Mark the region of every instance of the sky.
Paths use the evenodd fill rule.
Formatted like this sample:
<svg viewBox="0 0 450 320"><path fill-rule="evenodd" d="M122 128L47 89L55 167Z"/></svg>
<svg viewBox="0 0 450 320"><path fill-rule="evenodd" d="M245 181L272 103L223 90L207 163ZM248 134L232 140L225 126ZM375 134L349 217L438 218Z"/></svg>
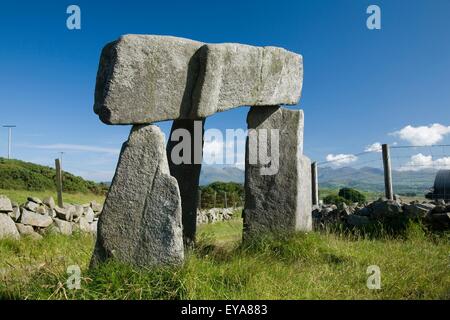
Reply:
<svg viewBox="0 0 450 320"><path fill-rule="evenodd" d="M63 152L63 165L65 170L95 181L110 181L114 173L121 145L127 138L131 126L110 126L103 124L93 112L94 87L100 53L103 46L124 34L135 33L179 36L212 43L235 42L261 46L267 45L282 47L302 55L304 60L304 80L301 100L295 108L303 108L305 115L304 153L316 162L344 158L340 163L350 163L357 154L366 150L378 150L380 143L409 145L450 144L450 18L450 0L412 0L366 1L362 0L276 1L146 1L73 1L5 2L0 5L0 125L14 123L12 157L53 167L55 158ZM205 128L227 129L246 128L247 106L208 117ZM81 8L81 30L70 30L66 27L67 7L73 3ZM381 30L369 30L366 25L368 5L377 4L381 10ZM425 150L410 155L409 161L450 165L450 157L431 158ZM0 156L7 156L7 130L0 127ZM171 122L157 123L168 134ZM237 156L236 166L242 167L243 154ZM206 144L206 150L217 148L214 143Z"/></svg>

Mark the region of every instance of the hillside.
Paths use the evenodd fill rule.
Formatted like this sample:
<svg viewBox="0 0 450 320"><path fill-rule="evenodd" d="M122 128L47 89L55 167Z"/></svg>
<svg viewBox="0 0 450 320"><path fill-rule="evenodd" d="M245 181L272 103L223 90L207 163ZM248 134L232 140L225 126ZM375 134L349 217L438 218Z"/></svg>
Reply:
<svg viewBox="0 0 450 320"><path fill-rule="evenodd" d="M349 187L364 191L379 192L384 192L384 174L382 169L371 167L364 167L360 168L344 167L339 168L323 167L318 170L319 187L324 188L337 189L343 187ZM436 170L404 171L398 171L394 170L392 173L394 192L400 194L411 194L424 195L433 186Z"/></svg>
<svg viewBox="0 0 450 320"><path fill-rule="evenodd" d="M52 191L56 190L55 183L56 170L53 168L19 160L10 160L0 157L0 189L11 190L44 191ZM70 193L93 193L99 195L104 194L107 190L107 186L104 184L88 181L80 177L78 177L67 172L63 172L63 191Z"/></svg>
<svg viewBox="0 0 450 320"><path fill-rule="evenodd" d="M202 168L200 178L200 185L207 185L214 182L218 181L223 182L229 182L244 183L244 171L238 168L231 166L222 167L210 165L203 165Z"/></svg>
<svg viewBox="0 0 450 320"><path fill-rule="evenodd" d="M380 193L384 191L384 175L382 169L373 167L363 167L361 168L347 167L334 168L330 167L320 167L318 171L319 188L324 189L338 189L344 187L351 187L363 191ZM392 172L393 178L394 191L399 194L411 194L424 195L433 186L436 170L428 169L430 170L410 171L399 171L395 170ZM239 168L233 167L225 167L203 166L200 178L200 185L206 185L215 181L230 182L234 182L243 184L244 180L245 172Z"/></svg>

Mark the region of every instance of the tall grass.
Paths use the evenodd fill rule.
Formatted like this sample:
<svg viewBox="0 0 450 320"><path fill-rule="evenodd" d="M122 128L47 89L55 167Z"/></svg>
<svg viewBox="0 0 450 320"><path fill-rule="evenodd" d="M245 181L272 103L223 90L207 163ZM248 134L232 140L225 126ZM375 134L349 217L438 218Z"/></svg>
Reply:
<svg viewBox="0 0 450 320"><path fill-rule="evenodd" d="M418 225L410 225L402 237L396 238L388 235L378 238L321 232L302 233L279 236L266 236L241 244L242 222L240 218L230 221L200 226L197 246L187 252L186 261L182 267L139 269L113 261L89 271L88 266L94 240L90 235L77 234L71 237L49 235L39 242L29 239L19 241L7 240L0 241L0 265L1 271L0 297L8 299L229 299L450 299L449 244L449 234L434 236L427 233ZM67 276L66 269L70 264L78 264L82 269L81 289L69 290L66 285ZM367 277L366 270L369 265L378 265L381 270L381 290L369 290L366 285Z"/></svg>

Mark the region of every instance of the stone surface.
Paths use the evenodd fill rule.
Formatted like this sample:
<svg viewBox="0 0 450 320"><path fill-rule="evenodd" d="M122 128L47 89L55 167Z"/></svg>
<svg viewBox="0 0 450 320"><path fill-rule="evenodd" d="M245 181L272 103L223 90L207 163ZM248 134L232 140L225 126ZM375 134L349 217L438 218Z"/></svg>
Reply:
<svg viewBox="0 0 450 320"><path fill-rule="evenodd" d="M79 229L84 232L90 232L91 230L90 225L86 217L82 216L81 216L78 221Z"/></svg>
<svg viewBox="0 0 450 320"><path fill-rule="evenodd" d="M106 45L102 51L97 76L94 109L102 121L108 124L142 124L171 119L194 119L203 118L218 112L244 105L262 106L282 104L297 104L301 94L303 75L302 56L278 47L257 47L233 43L217 44L206 44L188 39L166 36L142 35L124 35L117 40Z"/></svg>
<svg viewBox="0 0 450 320"><path fill-rule="evenodd" d="M98 212L102 211L102 205L98 203L95 201L91 201L90 204L91 207L94 212Z"/></svg>
<svg viewBox="0 0 450 320"><path fill-rule="evenodd" d="M91 207L88 207L84 209L84 215L89 223L93 222L95 216L94 212Z"/></svg>
<svg viewBox="0 0 450 320"><path fill-rule="evenodd" d="M72 215L73 218L76 218L82 216L84 213L84 207L80 205L75 205L72 207L74 207Z"/></svg>
<svg viewBox="0 0 450 320"><path fill-rule="evenodd" d="M54 209L57 217L66 221L71 221L72 219L71 212L67 209L56 206Z"/></svg>
<svg viewBox="0 0 450 320"><path fill-rule="evenodd" d="M258 47L233 43L225 43L223 44L209 44L202 47L199 51L198 55L200 59L200 73L193 96L195 103L192 113L193 117L205 117L223 111L243 105L256 106L270 106L282 104L294 105L299 101L302 87L303 75L302 56L281 48L273 47Z"/></svg>
<svg viewBox="0 0 450 320"><path fill-rule="evenodd" d="M11 212L9 212L9 216L15 221L19 221L21 213L21 212L19 207L13 207L13 211Z"/></svg>
<svg viewBox="0 0 450 320"><path fill-rule="evenodd" d="M12 205L10 199L3 195L0 195L0 213L3 212L12 212L13 210Z"/></svg>
<svg viewBox="0 0 450 320"><path fill-rule="evenodd" d="M26 210L28 209L23 208L23 209L20 221L22 224L45 228L46 227L50 226L53 222L52 218L46 215L43 215Z"/></svg>
<svg viewBox="0 0 450 320"><path fill-rule="evenodd" d="M128 141L123 145L114 177L104 205L104 208L99 220L97 238L94 252L91 262L92 266L113 256L120 261L139 266L147 266L177 264L182 263L184 256L181 217L181 201L177 181L170 174L166 154L164 136L160 129L152 124L142 126L133 126Z"/></svg>
<svg viewBox="0 0 450 320"><path fill-rule="evenodd" d="M352 214L353 215L349 215L345 218L348 225L352 226L359 227L369 224L370 222L369 218L367 216L363 216Z"/></svg>
<svg viewBox="0 0 450 320"><path fill-rule="evenodd" d="M117 40L105 46L101 55L97 77L95 96L94 110L103 122L110 124L128 124L149 123L162 120L175 119L188 114L191 109L191 96L198 73L198 60L193 56L204 43L181 38L166 36L140 35L124 35Z"/></svg>
<svg viewBox="0 0 450 320"><path fill-rule="evenodd" d="M96 234L97 232L98 224L98 220L96 221L92 221L94 222L90 223L90 232Z"/></svg>
<svg viewBox="0 0 450 320"><path fill-rule="evenodd" d="M9 238L15 239L19 239L20 235L16 227L14 221L8 216L9 215L4 213L0 213L0 239Z"/></svg>
<svg viewBox="0 0 450 320"><path fill-rule="evenodd" d="M171 175L177 179L181 197L182 211L183 239L185 245L191 245L195 240L197 218L198 196L199 180L201 168L203 140L204 125L204 121L184 119L174 121L172 126L171 133L167 146L167 156ZM184 131L185 135L178 136L180 130ZM179 147L182 146L184 151L180 152ZM190 149L190 154L183 154ZM179 159L183 155L186 159ZM178 160L182 160L181 164Z"/></svg>
<svg viewBox="0 0 450 320"><path fill-rule="evenodd" d="M33 202L37 204L41 204L43 203L42 200L36 197L31 196L27 198L27 200Z"/></svg>
<svg viewBox="0 0 450 320"><path fill-rule="evenodd" d="M42 202L47 206L52 209L54 209L56 205L53 197L49 196L51 197L44 198Z"/></svg>
<svg viewBox="0 0 450 320"><path fill-rule="evenodd" d="M27 201L24 206L24 208L30 211L34 212L38 209L40 205L33 201Z"/></svg>
<svg viewBox="0 0 450 320"><path fill-rule="evenodd" d="M53 221L56 226L61 234L67 235L71 235L72 233L72 226L70 222L62 220L63 219L54 218Z"/></svg>
<svg viewBox="0 0 450 320"><path fill-rule="evenodd" d="M310 160L302 155L303 135L303 112L299 110L290 110L278 107L270 107L264 108L252 107L247 118L248 129L255 129L261 139L262 129L279 129L279 146L278 171L273 174L262 174L261 168L273 165L275 160L265 166L259 160L257 164L251 164L251 152L250 138L247 139L246 154L245 191L244 224L244 237L251 236L261 233L272 232L310 231L312 227L311 171ZM268 143L267 149L269 154L276 154L276 144ZM269 142L270 136L270 132L268 132Z"/></svg>
<svg viewBox="0 0 450 320"><path fill-rule="evenodd" d="M430 211L434 209L434 205L430 204L411 203L413 204L405 204L403 205L403 209L407 215L411 218L422 218L426 216Z"/></svg>
<svg viewBox="0 0 450 320"><path fill-rule="evenodd" d="M21 236L22 235L30 235L34 233L35 232L32 226L28 225L25 225L20 223L16 223L15 225L17 229Z"/></svg>
<svg viewBox="0 0 450 320"><path fill-rule="evenodd" d="M381 198L369 204L368 208L371 212L371 218L375 219L379 219L387 217L391 217L398 216L402 211L402 207L400 203L400 202L393 200L386 200Z"/></svg>

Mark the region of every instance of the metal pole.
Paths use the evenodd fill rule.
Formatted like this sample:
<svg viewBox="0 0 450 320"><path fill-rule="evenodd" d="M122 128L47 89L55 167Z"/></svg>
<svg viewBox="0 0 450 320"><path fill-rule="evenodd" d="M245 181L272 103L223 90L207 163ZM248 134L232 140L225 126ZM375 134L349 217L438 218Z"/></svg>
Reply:
<svg viewBox="0 0 450 320"><path fill-rule="evenodd" d="M312 191L312 205L318 205L319 203L318 183L317 167L317 163L315 162L314 161L311 165L311 171Z"/></svg>
<svg viewBox="0 0 450 320"><path fill-rule="evenodd" d="M11 155L12 137L12 128L16 127L16 125L3 125L3 127L8 128L8 159L11 159Z"/></svg>
<svg viewBox="0 0 450 320"><path fill-rule="evenodd" d="M392 180L391 167L390 156L389 147L387 144L383 144L382 147L383 165L384 169L385 191L385 195L387 199L392 200L393 200L393 193Z"/></svg>
<svg viewBox="0 0 450 320"><path fill-rule="evenodd" d="M9 133L8 131L8 159L11 159L11 140L12 140L11 136L12 132L12 128L10 126L8 129Z"/></svg>

